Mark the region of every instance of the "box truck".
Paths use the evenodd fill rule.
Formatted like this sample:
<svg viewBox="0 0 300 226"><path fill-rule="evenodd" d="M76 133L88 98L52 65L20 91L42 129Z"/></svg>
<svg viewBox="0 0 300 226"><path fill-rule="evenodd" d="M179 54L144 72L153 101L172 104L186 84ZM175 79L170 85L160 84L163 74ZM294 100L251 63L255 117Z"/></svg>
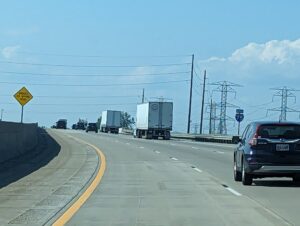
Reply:
<svg viewBox="0 0 300 226"><path fill-rule="evenodd" d="M119 129L121 126L121 113L120 111L106 110L108 111L103 111L102 114L100 129L101 132L110 133L114 133L118 134L119 130Z"/></svg>
<svg viewBox="0 0 300 226"><path fill-rule="evenodd" d="M147 103L139 104L137 107L137 111L136 130L134 133L136 138L157 139L161 137L164 139L170 139L170 131L172 130L173 112L173 102L149 102Z"/></svg>

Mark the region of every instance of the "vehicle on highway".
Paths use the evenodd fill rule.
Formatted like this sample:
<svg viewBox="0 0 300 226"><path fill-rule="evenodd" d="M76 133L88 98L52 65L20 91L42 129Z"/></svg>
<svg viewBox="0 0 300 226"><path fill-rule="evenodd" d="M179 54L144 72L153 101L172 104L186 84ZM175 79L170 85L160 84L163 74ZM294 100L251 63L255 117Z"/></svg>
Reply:
<svg viewBox="0 0 300 226"><path fill-rule="evenodd" d="M119 129L121 126L121 113L120 111L108 110L107 111L103 111L102 114L101 120L100 131L106 133L113 133L117 134L119 133Z"/></svg>
<svg viewBox="0 0 300 226"><path fill-rule="evenodd" d="M65 119L59 119L56 123L56 128L59 129L67 129L67 120Z"/></svg>
<svg viewBox="0 0 300 226"><path fill-rule="evenodd" d="M170 137L170 131L172 130L173 112L173 102L149 102L147 103L139 104L137 107L137 116L136 129L134 132L134 137L140 138L153 139L157 139L160 137L169 141Z"/></svg>
<svg viewBox="0 0 300 226"><path fill-rule="evenodd" d="M253 178L274 177L292 177L294 182L300 182L300 124L291 122L252 122L245 129L234 152L234 181L241 181L245 185L252 185Z"/></svg>
<svg viewBox="0 0 300 226"><path fill-rule="evenodd" d="M97 124L95 123L88 123L88 125L86 129L86 132L93 131L97 133L98 133L98 131Z"/></svg>

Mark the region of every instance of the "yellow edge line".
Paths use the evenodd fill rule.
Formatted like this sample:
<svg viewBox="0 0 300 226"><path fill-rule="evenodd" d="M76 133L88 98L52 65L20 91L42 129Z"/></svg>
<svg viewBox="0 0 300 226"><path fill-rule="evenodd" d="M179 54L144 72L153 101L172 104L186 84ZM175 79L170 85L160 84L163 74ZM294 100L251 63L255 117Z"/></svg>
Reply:
<svg viewBox="0 0 300 226"><path fill-rule="evenodd" d="M100 182L104 174L104 172L106 168L106 162L105 157L101 150L97 147L89 143L77 138L70 136L76 140L89 146L96 150L97 153L101 160L101 164L96 176L92 182L82 195L68 208L52 225L53 226L60 226L65 225L80 208L87 200L89 198Z"/></svg>

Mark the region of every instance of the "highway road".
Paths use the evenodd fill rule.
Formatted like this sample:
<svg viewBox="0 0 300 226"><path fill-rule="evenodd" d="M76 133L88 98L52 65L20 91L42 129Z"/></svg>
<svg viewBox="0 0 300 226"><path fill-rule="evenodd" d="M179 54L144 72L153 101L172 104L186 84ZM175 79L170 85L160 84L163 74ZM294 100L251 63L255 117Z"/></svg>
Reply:
<svg viewBox="0 0 300 226"><path fill-rule="evenodd" d="M73 135L95 145L101 149L106 156L107 168L101 183L89 199L81 208L70 221L68 225L298 225L300 221L298 210L300 198L300 190L288 179L264 179L256 180L253 186L247 187L233 181L232 172L232 156L234 145L216 144L174 140L168 141L135 139L130 136L123 135L95 134L74 133Z"/></svg>
<svg viewBox="0 0 300 226"><path fill-rule="evenodd" d="M174 226L183 225L300 225L299 207L300 195L300 189L288 179L263 179L255 180L253 186L245 186L233 181L232 170L232 157L234 145L206 143L180 140L153 140L135 139L130 136L123 135L86 133L68 130L50 130L50 135L55 139L49 141L51 148L59 146L57 153L41 166L13 182L9 182L0 189L0 215L1 225L44 225L52 225L65 213L68 208L73 206L77 199L83 196L83 191L88 188L103 165L103 159L97 156L95 148L100 149L105 156L106 168L99 184L88 198L72 216L66 225L149 225L154 226L170 225Z"/></svg>

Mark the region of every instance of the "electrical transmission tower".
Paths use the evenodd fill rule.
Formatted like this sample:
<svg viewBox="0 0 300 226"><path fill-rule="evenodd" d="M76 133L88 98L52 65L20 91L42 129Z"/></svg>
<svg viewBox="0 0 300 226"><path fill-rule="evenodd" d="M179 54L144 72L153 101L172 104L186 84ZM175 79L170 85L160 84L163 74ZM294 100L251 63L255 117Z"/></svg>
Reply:
<svg viewBox="0 0 300 226"><path fill-rule="evenodd" d="M281 106L276 108L268 109L267 111L267 115L269 111L278 111L280 112L279 121L286 121L287 119L287 112L297 112L299 113L300 111L292 109L288 107L288 98L294 98L294 104L296 101L296 97L294 93L295 91L299 91L300 90L290 89L285 86L281 88L273 88L270 90L274 90L278 91L273 95L272 101L273 101L275 97L281 97Z"/></svg>
<svg viewBox="0 0 300 226"><path fill-rule="evenodd" d="M211 98L211 100L209 113L209 134L215 134L216 132L216 128L217 112L217 106L216 102L213 102Z"/></svg>
<svg viewBox="0 0 300 226"><path fill-rule="evenodd" d="M237 106L227 102L228 93L235 93L236 96L236 91L231 87L241 87L240 85L226 81L222 81L220 82L212 83L209 85L213 85L218 87L212 92L221 92L221 101L219 105L220 109L220 113L218 130L219 134L225 135L227 134L227 130L226 121L229 120L234 120L233 118L228 116L227 113L227 108L230 107L239 107Z"/></svg>

